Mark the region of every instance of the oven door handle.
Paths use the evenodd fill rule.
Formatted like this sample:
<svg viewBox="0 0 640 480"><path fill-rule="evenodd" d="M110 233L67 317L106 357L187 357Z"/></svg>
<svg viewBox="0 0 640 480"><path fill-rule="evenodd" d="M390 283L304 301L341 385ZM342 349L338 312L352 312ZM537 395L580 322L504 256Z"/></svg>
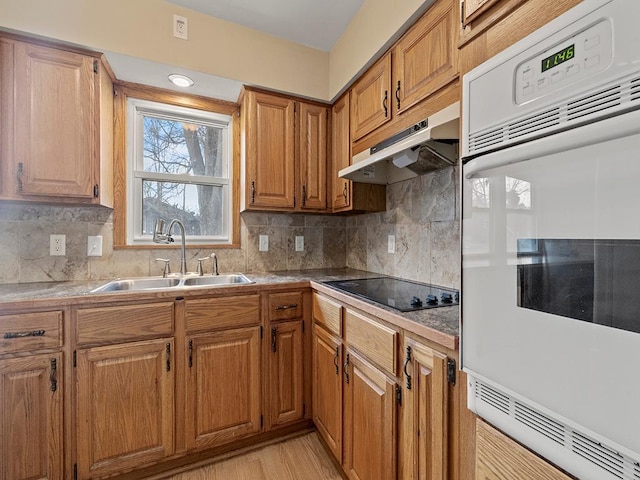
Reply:
<svg viewBox="0 0 640 480"><path fill-rule="evenodd" d="M487 170L525 161L574 149L640 133L640 109L593 123L579 126L559 133L529 141L487 154L481 155L470 160L463 166L464 177L468 179L482 177L482 173Z"/></svg>

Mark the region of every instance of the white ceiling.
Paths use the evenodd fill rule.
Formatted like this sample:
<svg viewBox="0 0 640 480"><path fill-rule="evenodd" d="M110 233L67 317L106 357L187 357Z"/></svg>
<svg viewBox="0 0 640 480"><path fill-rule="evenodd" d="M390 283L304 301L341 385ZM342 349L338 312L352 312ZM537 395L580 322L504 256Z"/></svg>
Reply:
<svg viewBox="0 0 640 480"><path fill-rule="evenodd" d="M252 28L288 40L324 51L329 51L339 38L348 24L363 4L364 0L166 0L173 3L225 20Z"/></svg>

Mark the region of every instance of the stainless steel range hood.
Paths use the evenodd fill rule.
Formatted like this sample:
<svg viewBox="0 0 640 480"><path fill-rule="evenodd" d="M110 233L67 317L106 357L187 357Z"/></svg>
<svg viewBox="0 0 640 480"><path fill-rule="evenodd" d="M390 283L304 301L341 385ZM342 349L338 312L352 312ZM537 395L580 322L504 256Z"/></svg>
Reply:
<svg viewBox="0 0 640 480"><path fill-rule="evenodd" d="M456 164L458 159L459 119L459 102L456 102L422 121L367 150L352 157L352 165L337 172L340 177L363 183L390 184L402 181Z"/></svg>

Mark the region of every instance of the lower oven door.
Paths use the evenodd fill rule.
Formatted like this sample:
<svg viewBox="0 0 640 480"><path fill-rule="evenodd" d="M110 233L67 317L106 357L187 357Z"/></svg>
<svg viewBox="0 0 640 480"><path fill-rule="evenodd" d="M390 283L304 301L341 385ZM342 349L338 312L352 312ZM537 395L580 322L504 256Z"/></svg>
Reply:
<svg viewBox="0 0 640 480"><path fill-rule="evenodd" d="M564 452L547 446L557 444L573 450L571 432L585 433L587 445L594 444L625 458L640 459L640 265L640 111L635 111L470 160L463 166L462 274L461 357L464 370L488 387L488 402L476 407L476 398L470 398L470 406L483 416L496 414L491 421L531 445L529 434L543 437L541 453L562 466ZM581 467L566 468L581 478L628 478L601 472L596 463L611 461L589 458ZM534 406L533 411L518 415L518 403ZM636 468L640 479L640 468L629 463L624 468Z"/></svg>

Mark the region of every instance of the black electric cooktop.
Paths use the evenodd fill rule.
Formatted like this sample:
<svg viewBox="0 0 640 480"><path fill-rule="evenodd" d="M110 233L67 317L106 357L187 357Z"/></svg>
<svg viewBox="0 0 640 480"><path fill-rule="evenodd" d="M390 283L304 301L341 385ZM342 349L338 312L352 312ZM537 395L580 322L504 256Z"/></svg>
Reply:
<svg viewBox="0 0 640 480"><path fill-rule="evenodd" d="M459 291L452 289L444 288L439 286L415 282L389 277L371 278L322 282L333 287L381 304L391 307L403 312L407 312L424 309L458 305L459 301Z"/></svg>

